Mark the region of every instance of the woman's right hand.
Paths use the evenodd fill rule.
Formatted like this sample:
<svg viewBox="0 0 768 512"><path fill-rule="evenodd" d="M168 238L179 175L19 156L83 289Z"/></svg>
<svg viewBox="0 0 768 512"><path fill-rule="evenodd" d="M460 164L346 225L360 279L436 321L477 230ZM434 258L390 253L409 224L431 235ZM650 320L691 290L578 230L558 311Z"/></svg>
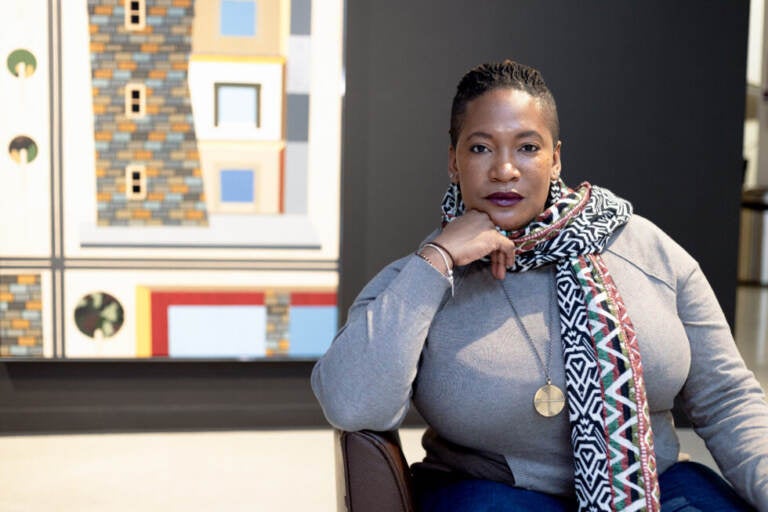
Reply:
<svg viewBox="0 0 768 512"><path fill-rule="evenodd" d="M506 268L513 266L515 254L515 244L496 230L495 226L487 214L477 210L470 210L446 225L442 231L433 241L449 251L454 260L455 265L465 265L474 261L490 255L492 273L495 278L502 280L506 274Z"/></svg>

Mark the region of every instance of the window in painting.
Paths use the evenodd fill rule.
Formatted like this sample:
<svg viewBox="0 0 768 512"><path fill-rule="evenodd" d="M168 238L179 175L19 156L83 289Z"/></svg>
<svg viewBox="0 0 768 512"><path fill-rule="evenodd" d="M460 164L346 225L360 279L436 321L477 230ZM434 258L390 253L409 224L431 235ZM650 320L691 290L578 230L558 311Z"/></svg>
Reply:
<svg viewBox="0 0 768 512"><path fill-rule="evenodd" d="M29 51L25 49L18 49L9 54L7 61L7 66L10 72L15 76L19 78L24 78L32 75L37 67L37 61L34 55Z"/></svg>
<svg viewBox="0 0 768 512"><path fill-rule="evenodd" d="M21 135L14 138L10 143L8 148L11 159L18 164L25 165L23 164L31 163L36 157L38 153L38 147L34 140L27 136Z"/></svg>
<svg viewBox="0 0 768 512"><path fill-rule="evenodd" d="M242 84L216 83L215 88L215 126L240 126L248 128L260 128L260 84Z"/></svg>
<svg viewBox="0 0 768 512"><path fill-rule="evenodd" d="M138 118L146 116L146 87L144 84L134 83L130 83L126 85L125 92L125 113L128 118Z"/></svg>
<svg viewBox="0 0 768 512"><path fill-rule="evenodd" d="M146 167L142 165L128 165L126 168L126 197L130 200L141 200L146 198L147 193L146 188Z"/></svg>
<svg viewBox="0 0 768 512"><path fill-rule="evenodd" d="M124 309L118 300L108 293L100 292L95 292L82 297L78 303L74 313L76 326L80 332L94 339L101 339L113 337L122 327L124 320Z"/></svg>
<svg viewBox="0 0 768 512"><path fill-rule="evenodd" d="M220 6L220 31L222 36L252 37L256 35L257 9L256 0L222 0Z"/></svg>
<svg viewBox="0 0 768 512"><path fill-rule="evenodd" d="M127 30L142 30L145 28L146 20L146 0L125 0L125 26Z"/></svg>
<svg viewBox="0 0 768 512"><path fill-rule="evenodd" d="M253 170L247 169L225 169L220 171L220 199L221 203L253 203L255 199L255 174Z"/></svg>

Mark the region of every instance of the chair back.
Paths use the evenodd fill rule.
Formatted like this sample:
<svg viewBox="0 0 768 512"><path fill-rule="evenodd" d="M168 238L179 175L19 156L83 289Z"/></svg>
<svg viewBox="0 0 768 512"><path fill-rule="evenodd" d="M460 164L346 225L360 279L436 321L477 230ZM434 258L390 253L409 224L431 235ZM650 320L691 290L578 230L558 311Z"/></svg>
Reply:
<svg viewBox="0 0 768 512"><path fill-rule="evenodd" d="M337 502L339 512L415 512L411 474L403 452L397 431L387 432L360 431L351 432L335 430L336 460Z"/></svg>

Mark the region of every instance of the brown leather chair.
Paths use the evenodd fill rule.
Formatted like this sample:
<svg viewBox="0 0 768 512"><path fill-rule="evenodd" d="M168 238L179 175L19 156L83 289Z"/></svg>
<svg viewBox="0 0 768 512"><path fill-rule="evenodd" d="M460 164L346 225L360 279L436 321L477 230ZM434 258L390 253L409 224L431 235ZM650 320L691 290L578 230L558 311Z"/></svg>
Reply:
<svg viewBox="0 0 768 512"><path fill-rule="evenodd" d="M351 432L335 430L337 502L339 512L415 512L411 473L403 453L398 431L380 432L366 431Z"/></svg>

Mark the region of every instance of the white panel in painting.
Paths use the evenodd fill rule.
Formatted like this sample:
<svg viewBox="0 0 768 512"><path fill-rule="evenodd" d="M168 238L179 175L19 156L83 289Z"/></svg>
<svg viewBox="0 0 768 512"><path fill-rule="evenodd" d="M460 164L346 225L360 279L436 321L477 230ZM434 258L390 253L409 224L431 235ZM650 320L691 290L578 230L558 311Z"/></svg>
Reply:
<svg viewBox="0 0 768 512"><path fill-rule="evenodd" d="M310 75L311 95L309 121L308 182L308 215L316 222L319 238L324 241L324 247L337 247L339 242L341 146L340 142L341 134L342 64L342 41L339 36L343 32L343 1L321 1L313 0L311 12L312 54Z"/></svg>
<svg viewBox="0 0 768 512"><path fill-rule="evenodd" d="M49 115L50 93L48 67L48 10L46 0L30 0L3 6L3 14L0 18L0 92L0 171L0 246L3 257L50 256L51 221L50 206L50 156Z"/></svg>
<svg viewBox="0 0 768 512"><path fill-rule="evenodd" d="M96 181L93 106L89 45L89 24L87 8L84 4L81 8L61 9L62 25L62 72L64 76L62 82L62 97L67 99L62 104L62 140L63 146L62 163L64 175L63 184L64 220L64 249L67 256L80 256L81 225L86 224L91 226L96 224Z"/></svg>
<svg viewBox="0 0 768 512"><path fill-rule="evenodd" d="M168 307L169 356L176 358L188 357L193 358L203 357L218 358L244 358L261 357L266 355L266 331L267 315L265 306L229 305L208 306L204 305L177 305Z"/></svg>

